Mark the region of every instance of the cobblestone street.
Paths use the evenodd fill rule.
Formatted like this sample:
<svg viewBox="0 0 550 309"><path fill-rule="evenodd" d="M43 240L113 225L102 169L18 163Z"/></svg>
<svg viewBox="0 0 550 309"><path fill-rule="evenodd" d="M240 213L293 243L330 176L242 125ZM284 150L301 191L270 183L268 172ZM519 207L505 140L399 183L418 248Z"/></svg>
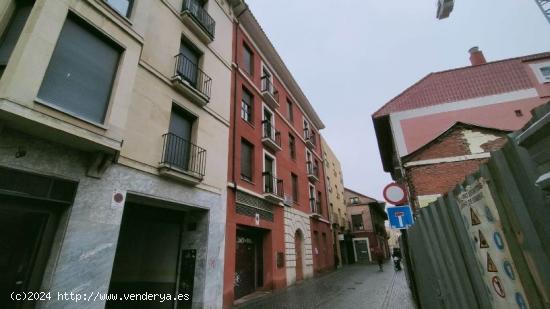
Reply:
<svg viewBox="0 0 550 309"><path fill-rule="evenodd" d="M240 309L255 308L285 308L289 309L330 308L346 309L366 308L379 309L377 308L415 309L410 290L407 285L404 271L395 272L391 264L387 262L384 267L384 272L378 272L378 265L354 265L345 267L339 270L303 282L295 286L269 294L236 307Z"/></svg>

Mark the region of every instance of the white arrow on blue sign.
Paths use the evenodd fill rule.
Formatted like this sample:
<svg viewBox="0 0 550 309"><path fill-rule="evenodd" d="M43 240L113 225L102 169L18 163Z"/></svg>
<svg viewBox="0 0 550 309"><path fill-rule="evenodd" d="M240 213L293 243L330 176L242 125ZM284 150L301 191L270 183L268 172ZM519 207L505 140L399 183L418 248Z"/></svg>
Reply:
<svg viewBox="0 0 550 309"><path fill-rule="evenodd" d="M396 229L404 229L409 227L413 225L413 220L412 211L409 205L403 205L401 206L389 207L386 209L391 228Z"/></svg>

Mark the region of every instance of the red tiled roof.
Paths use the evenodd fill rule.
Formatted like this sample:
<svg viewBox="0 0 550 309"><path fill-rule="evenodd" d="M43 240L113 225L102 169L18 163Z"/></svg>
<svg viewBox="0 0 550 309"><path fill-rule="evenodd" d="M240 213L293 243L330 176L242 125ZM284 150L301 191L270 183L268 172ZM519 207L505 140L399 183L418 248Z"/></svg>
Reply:
<svg viewBox="0 0 550 309"><path fill-rule="evenodd" d="M542 58L550 57L550 52L515 58L492 62L477 66L471 66L428 74L428 75L388 102L372 115L376 118L396 112L463 100L531 88L532 84L522 62Z"/></svg>

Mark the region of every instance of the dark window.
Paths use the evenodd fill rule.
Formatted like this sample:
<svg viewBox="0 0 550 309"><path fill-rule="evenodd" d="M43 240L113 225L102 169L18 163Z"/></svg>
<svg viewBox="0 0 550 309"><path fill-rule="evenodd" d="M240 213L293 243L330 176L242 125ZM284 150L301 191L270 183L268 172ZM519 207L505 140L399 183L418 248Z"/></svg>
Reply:
<svg viewBox="0 0 550 309"><path fill-rule="evenodd" d="M351 197L350 199L350 203L353 204L358 204L359 202L359 198L357 197Z"/></svg>
<svg viewBox="0 0 550 309"><path fill-rule="evenodd" d="M292 173L291 174L292 193L292 198L293 202L297 202L298 201L299 193L298 181L298 177L296 174Z"/></svg>
<svg viewBox="0 0 550 309"><path fill-rule="evenodd" d="M0 76L1 76L6 66L13 51L28 17L32 9L34 1L16 1L16 7L14 12L8 25L3 34L0 38Z"/></svg>
<svg viewBox="0 0 550 309"><path fill-rule="evenodd" d="M250 48L245 44L243 44L243 67L246 72L250 75L254 74L253 73L253 54Z"/></svg>
<svg viewBox="0 0 550 309"><path fill-rule="evenodd" d="M102 35L71 15L69 16L65 22L45 75L44 79L38 94L39 98L59 107L68 112L97 123L102 123L104 120L121 52L121 48Z"/></svg>
<svg viewBox="0 0 550 309"><path fill-rule="evenodd" d="M199 67L199 62L201 55L200 51L192 45L186 41L182 41L180 47L180 54L182 58L178 68L178 72L181 77L185 80L189 82L195 89L199 86L197 84Z"/></svg>
<svg viewBox="0 0 550 309"><path fill-rule="evenodd" d="M191 143L192 130L193 124L196 119L197 118L179 108L173 107L171 115L169 129L169 136L166 142L166 147L164 161L174 166L183 170L189 170L191 157L195 153Z"/></svg>
<svg viewBox="0 0 550 309"><path fill-rule="evenodd" d="M546 66L541 68L540 69L540 70L542 74L546 81L550 81L550 66Z"/></svg>
<svg viewBox="0 0 550 309"><path fill-rule="evenodd" d="M360 231L364 230L362 215L351 215L353 230L356 231Z"/></svg>
<svg viewBox="0 0 550 309"><path fill-rule="evenodd" d="M288 99L287 101L287 107L288 119L292 124L294 120L293 106L292 101L291 103Z"/></svg>
<svg viewBox="0 0 550 309"><path fill-rule="evenodd" d="M243 88L242 92L241 111L241 118L246 121L251 123L253 119L252 115L253 105L253 97L250 93L250 92Z"/></svg>
<svg viewBox="0 0 550 309"><path fill-rule="evenodd" d="M246 140L242 140L241 143L241 177L246 180L251 181L252 181L253 177L252 178L253 168L253 156L254 146Z"/></svg>
<svg viewBox="0 0 550 309"><path fill-rule="evenodd" d="M518 118L519 117L523 116L522 110L518 109L519 110L515 110L515 114Z"/></svg>
<svg viewBox="0 0 550 309"><path fill-rule="evenodd" d="M133 0L103 0L106 2L114 9L119 13L126 17L129 17L132 8L133 2Z"/></svg>
<svg viewBox="0 0 550 309"><path fill-rule="evenodd" d="M322 208L322 195L321 191L318 191L317 194L317 210L319 214L322 214L323 213Z"/></svg>
<svg viewBox="0 0 550 309"><path fill-rule="evenodd" d="M295 137L291 134L289 134L289 147L290 155L292 159L296 159L296 146Z"/></svg>

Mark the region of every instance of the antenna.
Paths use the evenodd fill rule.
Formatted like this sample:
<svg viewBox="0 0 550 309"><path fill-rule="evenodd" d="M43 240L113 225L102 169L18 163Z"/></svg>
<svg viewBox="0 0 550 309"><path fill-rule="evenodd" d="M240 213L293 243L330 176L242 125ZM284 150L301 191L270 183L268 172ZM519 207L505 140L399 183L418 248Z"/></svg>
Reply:
<svg viewBox="0 0 550 309"><path fill-rule="evenodd" d="M550 23L550 0L535 0L535 1L540 8L542 12L546 18L549 23Z"/></svg>

